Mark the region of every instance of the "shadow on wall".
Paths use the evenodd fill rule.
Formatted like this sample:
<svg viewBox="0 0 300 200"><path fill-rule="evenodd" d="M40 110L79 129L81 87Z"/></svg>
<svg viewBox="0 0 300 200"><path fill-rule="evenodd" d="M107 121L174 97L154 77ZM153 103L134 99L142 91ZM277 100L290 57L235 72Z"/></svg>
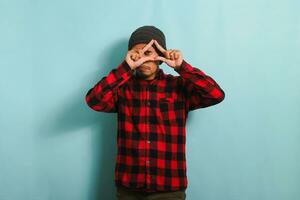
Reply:
<svg viewBox="0 0 300 200"><path fill-rule="evenodd" d="M73 134L78 130L87 127L91 129L91 151L94 155L91 155L92 162L86 164L91 167L89 180L90 180L88 195L88 200L109 199L115 199L116 193L114 182L114 174L115 162L117 151L116 143L117 131L117 113L107 113L94 111L88 107L85 101L85 96L89 89L95 85L103 76L107 76L110 71L118 66L125 58L127 50L127 40L124 39L117 42L104 52L100 52L100 58L97 62L97 66L94 67L94 71L89 74L81 84L82 88L63 102L66 104L60 106L64 109L50 117L38 127L38 132L41 133L43 138L60 136L62 134Z"/></svg>
<svg viewBox="0 0 300 200"><path fill-rule="evenodd" d="M91 183L89 194L90 195L88 199L96 200L105 199L116 199L116 189L114 183L114 172L116 159L117 149L116 143L117 137L117 113L108 113L98 112L101 113L100 117L95 119L90 119L96 123L93 123L94 127L95 134L93 134L95 137L93 141L93 153L94 153L90 179ZM100 66L104 66L101 70L101 76L100 76L95 73L96 75L95 79L97 83L103 76L107 76L110 71L118 66L125 58L127 51L127 47L128 41L125 39L115 43L115 44L102 55L101 55L99 60ZM98 153L101 148L101 155Z"/></svg>

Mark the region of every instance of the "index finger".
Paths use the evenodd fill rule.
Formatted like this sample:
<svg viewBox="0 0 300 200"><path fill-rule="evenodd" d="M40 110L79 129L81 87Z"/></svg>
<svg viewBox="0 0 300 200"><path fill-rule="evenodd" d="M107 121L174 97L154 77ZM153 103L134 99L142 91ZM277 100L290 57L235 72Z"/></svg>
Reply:
<svg viewBox="0 0 300 200"><path fill-rule="evenodd" d="M157 47L162 53L166 52L166 50L155 40L154 42Z"/></svg>
<svg viewBox="0 0 300 200"><path fill-rule="evenodd" d="M142 54L143 53L151 47L154 42L153 38L142 50Z"/></svg>

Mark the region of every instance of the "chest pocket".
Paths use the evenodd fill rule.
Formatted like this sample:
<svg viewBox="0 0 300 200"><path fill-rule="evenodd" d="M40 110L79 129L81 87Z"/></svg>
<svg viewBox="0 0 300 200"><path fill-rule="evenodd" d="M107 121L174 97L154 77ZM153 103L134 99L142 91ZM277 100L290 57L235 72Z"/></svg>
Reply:
<svg viewBox="0 0 300 200"><path fill-rule="evenodd" d="M159 109L161 118L163 122L163 124L170 126L170 125L175 124L178 126L184 126L185 122L185 116L186 116L184 100L175 94L174 96L170 95L169 97L163 97L159 99Z"/></svg>

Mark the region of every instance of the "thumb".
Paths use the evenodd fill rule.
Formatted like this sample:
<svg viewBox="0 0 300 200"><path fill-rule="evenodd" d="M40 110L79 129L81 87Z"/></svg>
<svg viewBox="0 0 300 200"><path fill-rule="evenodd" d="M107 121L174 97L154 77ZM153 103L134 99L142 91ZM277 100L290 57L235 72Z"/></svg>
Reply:
<svg viewBox="0 0 300 200"><path fill-rule="evenodd" d="M161 56L158 56L154 59L156 60L166 62L167 60L167 59Z"/></svg>
<svg viewBox="0 0 300 200"><path fill-rule="evenodd" d="M155 58L152 56L148 56L140 58L137 62L137 65L140 65L145 62L150 61L155 61Z"/></svg>
<svg viewBox="0 0 300 200"><path fill-rule="evenodd" d="M143 60L143 62L150 61L156 61L155 57L156 58L155 56L146 56L144 57L143 57L139 60Z"/></svg>

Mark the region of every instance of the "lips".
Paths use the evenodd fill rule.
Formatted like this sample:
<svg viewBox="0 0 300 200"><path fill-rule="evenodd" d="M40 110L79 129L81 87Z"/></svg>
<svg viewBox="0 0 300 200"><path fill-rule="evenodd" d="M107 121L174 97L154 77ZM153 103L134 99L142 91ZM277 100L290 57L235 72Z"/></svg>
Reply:
<svg viewBox="0 0 300 200"><path fill-rule="evenodd" d="M142 70L149 70L151 68L144 66L140 66L139 69Z"/></svg>

